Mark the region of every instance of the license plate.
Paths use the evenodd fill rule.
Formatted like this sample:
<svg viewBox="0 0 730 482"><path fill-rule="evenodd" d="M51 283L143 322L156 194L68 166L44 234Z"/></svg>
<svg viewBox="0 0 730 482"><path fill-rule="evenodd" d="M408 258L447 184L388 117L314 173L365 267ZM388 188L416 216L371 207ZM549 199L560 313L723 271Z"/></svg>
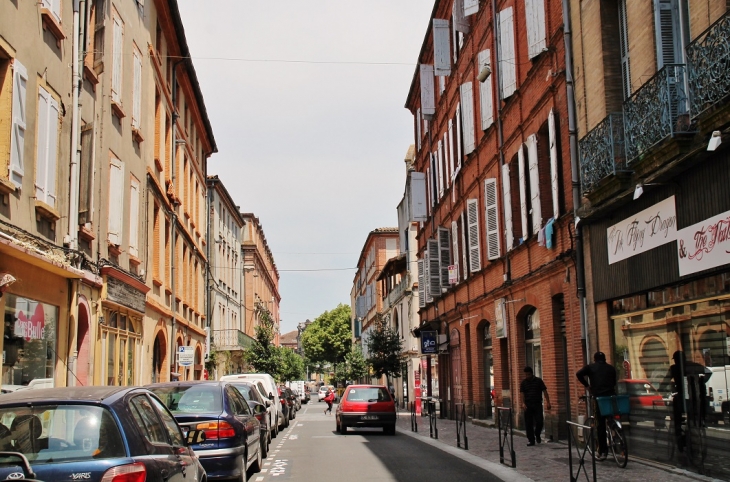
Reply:
<svg viewBox="0 0 730 482"><path fill-rule="evenodd" d="M378 420L378 416L372 415L366 415L361 417L364 420Z"/></svg>

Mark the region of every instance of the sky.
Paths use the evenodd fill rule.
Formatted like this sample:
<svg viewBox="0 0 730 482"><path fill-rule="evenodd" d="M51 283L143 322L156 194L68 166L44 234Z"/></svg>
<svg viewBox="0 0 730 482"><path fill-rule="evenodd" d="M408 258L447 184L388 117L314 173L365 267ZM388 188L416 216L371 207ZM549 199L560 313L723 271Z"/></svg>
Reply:
<svg viewBox="0 0 730 482"><path fill-rule="evenodd" d="M404 107L434 3L430 0L178 0L186 35L219 152L208 160L208 175L219 175L241 212L253 212L260 221L279 272L281 333L293 331L299 322L313 319L341 303L348 304L358 259L369 232L377 228L397 226L397 206L403 195L406 174L404 160L408 147L414 142L413 115Z"/></svg>

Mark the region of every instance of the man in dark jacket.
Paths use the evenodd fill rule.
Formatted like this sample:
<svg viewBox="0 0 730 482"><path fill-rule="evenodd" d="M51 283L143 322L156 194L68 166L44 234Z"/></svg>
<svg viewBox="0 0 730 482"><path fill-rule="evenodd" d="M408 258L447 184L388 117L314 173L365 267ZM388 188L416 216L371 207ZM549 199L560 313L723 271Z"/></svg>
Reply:
<svg viewBox="0 0 730 482"><path fill-rule="evenodd" d="M606 357L604 353L599 351L594 354L594 362L584 367L576 373L579 382L589 389L591 393L594 397L611 396L616 394L615 387L616 387L617 375L615 368L606 362ZM597 424L597 435L599 447L598 460L605 460L608 450L606 437L605 424L606 416L602 415L599 408L595 415Z"/></svg>
<svg viewBox="0 0 730 482"><path fill-rule="evenodd" d="M543 426L543 411L542 398L544 393L546 404L548 411L551 407L548 394L547 389L542 379L533 375L533 369L529 366L524 368L525 378L521 383L520 390L525 421L526 433L528 440L528 446L533 446L536 442L541 444L541 434Z"/></svg>

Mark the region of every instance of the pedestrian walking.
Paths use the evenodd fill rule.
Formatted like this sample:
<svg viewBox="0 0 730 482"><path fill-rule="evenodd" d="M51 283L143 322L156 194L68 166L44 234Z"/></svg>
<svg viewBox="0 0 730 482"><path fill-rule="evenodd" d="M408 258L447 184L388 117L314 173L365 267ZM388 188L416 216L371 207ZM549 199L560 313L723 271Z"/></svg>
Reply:
<svg viewBox="0 0 730 482"><path fill-rule="evenodd" d="M599 351L594 354L594 362L584 367L576 373L578 380L582 384L589 390L593 397L608 396L616 395L616 386L617 376L616 369L611 365L606 362L606 357L604 353ZM596 422L596 430L599 447L599 452L596 458L601 461L606 459L608 450L606 438L606 427L605 422L606 416L601 415L600 410L597 405Z"/></svg>
<svg viewBox="0 0 730 482"><path fill-rule="evenodd" d="M324 411L325 414L330 414L332 413L332 409L333 403L335 399L335 395L333 391L329 389L328 389L324 400L327 404L327 408Z"/></svg>
<svg viewBox="0 0 730 482"><path fill-rule="evenodd" d="M544 395L547 410L551 409L548 392L543 380L539 377L534 376L532 368L528 366L523 369L526 378L521 382L520 389L524 414L526 433L528 440L528 446L533 446L542 442L541 435L544 420L543 411L543 395Z"/></svg>

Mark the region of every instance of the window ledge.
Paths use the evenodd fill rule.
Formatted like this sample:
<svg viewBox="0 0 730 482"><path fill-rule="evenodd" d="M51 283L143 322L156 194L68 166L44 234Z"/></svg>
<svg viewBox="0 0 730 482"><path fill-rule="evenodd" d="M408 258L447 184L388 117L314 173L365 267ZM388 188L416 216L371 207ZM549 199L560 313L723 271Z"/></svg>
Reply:
<svg viewBox="0 0 730 482"><path fill-rule="evenodd" d="M91 241L95 239L95 236L91 230L87 228L83 225L79 227L79 233L80 237L86 241Z"/></svg>
<svg viewBox="0 0 730 482"><path fill-rule="evenodd" d="M126 115L123 110L120 102L113 100L111 102L111 106L112 110L116 116L120 119L123 119Z"/></svg>
<svg viewBox="0 0 730 482"><path fill-rule="evenodd" d="M142 136L141 129L138 127L133 127L132 130L132 134L133 138L137 143L141 143L144 141L144 137Z"/></svg>
<svg viewBox="0 0 730 482"><path fill-rule="evenodd" d="M160 159L156 157L154 160L155 166L155 167L159 173L163 171L163 167Z"/></svg>
<svg viewBox="0 0 730 482"><path fill-rule="evenodd" d="M152 280L153 284L158 287L161 287L163 284L163 282L157 278L155 277L153 277Z"/></svg>
<svg viewBox="0 0 730 482"><path fill-rule="evenodd" d="M43 25L44 30L49 30L56 39L57 43L57 47L61 47L61 41L65 39L66 37L64 33L60 22L49 8L41 8L41 14Z"/></svg>
<svg viewBox="0 0 730 482"><path fill-rule="evenodd" d="M5 194L11 194L15 192L16 192L16 186L12 182L7 179L0 178L0 193Z"/></svg>
<svg viewBox="0 0 730 482"><path fill-rule="evenodd" d="M91 83L94 89L99 82L99 78L97 73L94 69L90 62L86 60L84 62L84 75L87 80Z"/></svg>
<svg viewBox="0 0 730 482"><path fill-rule="evenodd" d="M46 219L54 222L59 220L61 216L59 212L49 205L36 199L35 204L36 214Z"/></svg>
<svg viewBox="0 0 730 482"><path fill-rule="evenodd" d="M129 261L130 265L139 266L141 263L141 259L135 256L130 254L129 257Z"/></svg>
<svg viewBox="0 0 730 482"><path fill-rule="evenodd" d="M110 255L115 256L117 257L121 255L122 251L120 246L107 241L108 250Z"/></svg>
<svg viewBox="0 0 730 482"><path fill-rule="evenodd" d="M184 213L184 217L189 220L190 219L190 215L186 210Z"/></svg>

